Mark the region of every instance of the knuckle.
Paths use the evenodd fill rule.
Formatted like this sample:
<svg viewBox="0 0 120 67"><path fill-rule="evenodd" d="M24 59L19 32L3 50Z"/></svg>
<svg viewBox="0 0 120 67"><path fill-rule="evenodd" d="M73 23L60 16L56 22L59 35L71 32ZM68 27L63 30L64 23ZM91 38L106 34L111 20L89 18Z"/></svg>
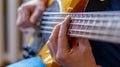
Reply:
<svg viewBox="0 0 120 67"><path fill-rule="evenodd" d="M63 57L61 54L57 54L55 59L58 61L65 61L64 55Z"/></svg>
<svg viewBox="0 0 120 67"><path fill-rule="evenodd" d="M16 25L19 27L22 25L20 24L24 22L22 22L18 19L17 18Z"/></svg>
<svg viewBox="0 0 120 67"><path fill-rule="evenodd" d="M21 24L19 24L21 23L17 21L16 26L20 27Z"/></svg>
<svg viewBox="0 0 120 67"><path fill-rule="evenodd" d="M18 27L22 27L27 24L25 20L25 19L20 20L18 19L16 23L16 24Z"/></svg>
<svg viewBox="0 0 120 67"><path fill-rule="evenodd" d="M62 38L62 35L58 35L58 38Z"/></svg>
<svg viewBox="0 0 120 67"><path fill-rule="evenodd" d="M45 8L42 8L41 11L45 11Z"/></svg>
<svg viewBox="0 0 120 67"><path fill-rule="evenodd" d="M42 11L42 12L46 10L45 9L44 7L37 7L37 10Z"/></svg>
<svg viewBox="0 0 120 67"><path fill-rule="evenodd" d="M39 11L42 11L41 7L37 7L38 12Z"/></svg>
<svg viewBox="0 0 120 67"><path fill-rule="evenodd" d="M27 9L28 7L24 5L20 5L22 6L18 7L17 11L20 12Z"/></svg>
<svg viewBox="0 0 120 67"><path fill-rule="evenodd" d="M21 9L23 10L25 10L29 7L25 6L22 6Z"/></svg>
<svg viewBox="0 0 120 67"><path fill-rule="evenodd" d="M21 12L22 8L20 7L18 7L17 12Z"/></svg>
<svg viewBox="0 0 120 67"><path fill-rule="evenodd" d="M55 60L65 62L67 58L63 53L58 52L55 58Z"/></svg>

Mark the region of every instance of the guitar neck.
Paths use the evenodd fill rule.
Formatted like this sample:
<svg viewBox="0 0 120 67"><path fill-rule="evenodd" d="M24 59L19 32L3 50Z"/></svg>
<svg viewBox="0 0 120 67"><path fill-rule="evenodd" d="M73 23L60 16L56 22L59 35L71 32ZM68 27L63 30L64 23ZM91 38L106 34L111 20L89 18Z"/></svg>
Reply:
<svg viewBox="0 0 120 67"><path fill-rule="evenodd" d="M120 13L119 11L117 12L97 12L81 13L44 13L43 17L42 18L41 27L40 25L41 33L51 33L51 32L55 25L63 21L66 15L70 15L72 18L72 22L71 20L70 26L68 30L68 35L72 37L80 37L96 40L109 42L116 43L120 43L120 34L119 36L120 32Z"/></svg>

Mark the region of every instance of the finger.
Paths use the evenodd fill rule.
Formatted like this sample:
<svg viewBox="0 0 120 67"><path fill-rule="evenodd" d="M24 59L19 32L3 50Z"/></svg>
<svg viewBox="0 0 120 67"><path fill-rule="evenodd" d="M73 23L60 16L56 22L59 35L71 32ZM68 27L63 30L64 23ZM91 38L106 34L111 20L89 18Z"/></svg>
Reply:
<svg viewBox="0 0 120 67"><path fill-rule="evenodd" d="M68 16L62 23L60 28L58 40L58 50L62 51L66 50L64 51L69 51L68 45L67 32L69 25L69 24L71 20L70 16Z"/></svg>
<svg viewBox="0 0 120 67"><path fill-rule="evenodd" d="M79 51L83 52L86 51L91 51L92 50L89 42L88 39L84 38L79 38L79 46L78 47Z"/></svg>
<svg viewBox="0 0 120 67"><path fill-rule="evenodd" d="M29 32L27 30L21 27L20 30L21 32L27 34Z"/></svg>
<svg viewBox="0 0 120 67"><path fill-rule="evenodd" d="M27 7L25 8L20 8L18 12L17 25L19 27L30 27L30 25L31 25L29 20L30 16L30 13L28 8Z"/></svg>
<svg viewBox="0 0 120 67"><path fill-rule="evenodd" d="M60 24L56 26L55 27L48 41L48 46L53 56L55 57L57 52L57 47L58 49L57 45L58 41L57 43L58 39L58 35L60 27Z"/></svg>
<svg viewBox="0 0 120 67"><path fill-rule="evenodd" d="M51 34L50 38L48 39L52 40L51 39L56 42L58 41L58 36L61 24L57 24L59 25L56 25Z"/></svg>
<svg viewBox="0 0 120 67"><path fill-rule="evenodd" d="M21 32L24 34L27 34L32 31L30 30L33 28L24 28L20 27Z"/></svg>
<svg viewBox="0 0 120 67"><path fill-rule="evenodd" d="M84 46L89 47L91 47L88 39L84 38L79 38L79 44L82 45L84 44Z"/></svg>
<svg viewBox="0 0 120 67"><path fill-rule="evenodd" d="M32 24L35 24L38 18L39 18L43 11L40 7L37 7L31 17L30 20Z"/></svg>

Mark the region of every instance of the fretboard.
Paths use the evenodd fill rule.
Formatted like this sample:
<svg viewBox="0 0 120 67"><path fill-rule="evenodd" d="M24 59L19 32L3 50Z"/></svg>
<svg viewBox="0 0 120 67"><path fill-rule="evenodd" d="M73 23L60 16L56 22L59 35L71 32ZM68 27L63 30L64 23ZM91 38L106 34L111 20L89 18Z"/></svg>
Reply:
<svg viewBox="0 0 120 67"><path fill-rule="evenodd" d="M40 26L40 32L43 33L51 33L51 32L55 25L63 21L67 15L70 15L72 18L68 31L68 35L72 37L80 37L96 40L109 42L116 43L120 43L119 39L120 41L120 12L118 11L114 12L92 12L76 13L63 13L47 12L43 13L43 15L41 19L39 19L43 21L40 24L39 22Z"/></svg>

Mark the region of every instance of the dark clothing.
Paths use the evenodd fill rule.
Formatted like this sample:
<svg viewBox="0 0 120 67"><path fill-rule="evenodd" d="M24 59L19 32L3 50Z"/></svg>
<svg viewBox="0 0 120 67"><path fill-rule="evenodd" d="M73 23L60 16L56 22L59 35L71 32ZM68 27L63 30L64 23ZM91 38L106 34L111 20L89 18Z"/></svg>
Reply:
<svg viewBox="0 0 120 67"><path fill-rule="evenodd" d="M120 45L107 43L101 42L90 41L93 51L94 56L96 60L96 62L97 64L102 66L105 67L120 67Z"/></svg>
<svg viewBox="0 0 120 67"><path fill-rule="evenodd" d="M97 64L102 66L105 67L120 67L120 44L114 44L102 42L90 41L92 48L94 56L96 60L96 62ZM104 7L96 10L99 11L101 11L105 9L107 11L116 11L120 10L120 0L105 0L104 4L102 1L101 6L99 2L99 6L97 2L96 6L97 4L97 7L92 8L91 6L91 9L87 9L90 10L91 10L91 11L95 9L95 8ZM90 0L96 2L101 1L99 0Z"/></svg>

